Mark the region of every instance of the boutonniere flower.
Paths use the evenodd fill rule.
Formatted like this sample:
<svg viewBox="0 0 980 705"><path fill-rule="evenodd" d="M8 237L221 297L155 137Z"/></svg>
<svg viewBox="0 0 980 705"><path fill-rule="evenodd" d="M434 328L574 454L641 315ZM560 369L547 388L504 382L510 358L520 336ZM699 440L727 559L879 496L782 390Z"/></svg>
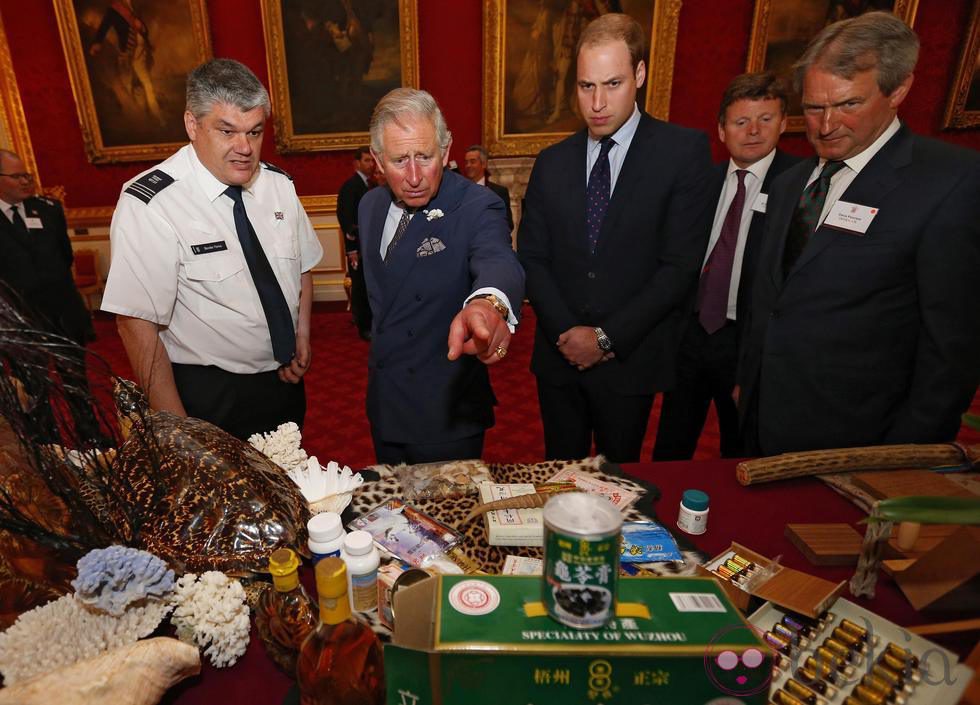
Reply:
<svg viewBox="0 0 980 705"><path fill-rule="evenodd" d="M445 215L441 209L432 209L430 210L425 210L424 213L426 217L429 222L443 217Z"/></svg>

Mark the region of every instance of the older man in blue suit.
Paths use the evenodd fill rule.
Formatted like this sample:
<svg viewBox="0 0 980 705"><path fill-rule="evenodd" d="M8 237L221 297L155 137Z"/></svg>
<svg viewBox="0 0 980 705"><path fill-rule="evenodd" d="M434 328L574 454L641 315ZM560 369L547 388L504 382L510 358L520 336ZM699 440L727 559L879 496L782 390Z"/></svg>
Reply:
<svg viewBox="0 0 980 705"><path fill-rule="evenodd" d="M372 152L389 185L366 193L359 206L363 266L373 318L367 403L377 461L383 463L415 463L481 457L485 430L494 424L494 399L486 367L505 358L524 293L524 273L513 252L502 202L491 192L445 169L452 139L436 101L425 91L404 88L391 91L376 106L370 125Z"/></svg>

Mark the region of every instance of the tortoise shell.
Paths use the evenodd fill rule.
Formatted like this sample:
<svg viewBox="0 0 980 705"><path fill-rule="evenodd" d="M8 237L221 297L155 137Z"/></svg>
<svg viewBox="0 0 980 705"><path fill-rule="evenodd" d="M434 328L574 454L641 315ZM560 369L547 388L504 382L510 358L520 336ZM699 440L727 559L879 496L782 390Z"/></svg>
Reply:
<svg viewBox="0 0 980 705"><path fill-rule="evenodd" d="M238 576L266 571L270 552L288 546L306 553L306 526L308 506L299 490L282 469L257 450L208 422L164 412L150 412L141 420L136 420L126 441L119 447L110 481L116 506L109 512L121 535L129 535L131 544L154 554L168 562L178 573L217 570Z"/></svg>

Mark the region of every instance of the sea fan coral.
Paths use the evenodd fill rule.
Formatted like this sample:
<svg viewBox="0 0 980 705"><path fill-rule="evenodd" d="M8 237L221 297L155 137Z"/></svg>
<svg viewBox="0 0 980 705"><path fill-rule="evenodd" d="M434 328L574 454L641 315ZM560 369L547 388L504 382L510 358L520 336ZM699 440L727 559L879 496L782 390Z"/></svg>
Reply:
<svg viewBox="0 0 980 705"><path fill-rule="evenodd" d="M174 583L174 572L168 568L164 561L148 552L123 546L114 545L107 548L92 550L77 562L78 577L72 582L77 598L90 607L120 617L130 604L144 600L163 600L172 591Z"/></svg>
<svg viewBox="0 0 980 705"><path fill-rule="evenodd" d="M71 594L25 613L8 629L0 635L0 671L8 685L83 659L91 658L116 647L131 643L152 633L171 609L168 604L161 602L150 602L142 606L132 606L119 617L91 612Z"/></svg>
<svg viewBox="0 0 980 705"><path fill-rule="evenodd" d="M301 448L302 434L296 423L288 422L280 425L276 430L263 434L257 433L249 437L248 442L275 463L287 471L306 462L308 457L305 451Z"/></svg>
<svg viewBox="0 0 980 705"><path fill-rule="evenodd" d="M217 571L209 571L199 577L191 572L183 576L177 581L172 599L175 608L172 620L180 640L200 647L216 667L232 666L244 653L249 641L250 624L248 607L244 604L245 592L240 583Z"/></svg>

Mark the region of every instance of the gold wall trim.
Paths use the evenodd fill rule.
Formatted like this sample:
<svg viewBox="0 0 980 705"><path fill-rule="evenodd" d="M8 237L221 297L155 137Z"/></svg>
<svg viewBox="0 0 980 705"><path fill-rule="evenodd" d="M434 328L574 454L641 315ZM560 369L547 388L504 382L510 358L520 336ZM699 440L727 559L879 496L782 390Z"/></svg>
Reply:
<svg viewBox="0 0 980 705"><path fill-rule="evenodd" d="M3 21L0 15L0 121L3 133L9 137L9 148L20 156L28 172L35 174L35 184L40 192L41 188L38 170L14 70L11 54Z"/></svg>

